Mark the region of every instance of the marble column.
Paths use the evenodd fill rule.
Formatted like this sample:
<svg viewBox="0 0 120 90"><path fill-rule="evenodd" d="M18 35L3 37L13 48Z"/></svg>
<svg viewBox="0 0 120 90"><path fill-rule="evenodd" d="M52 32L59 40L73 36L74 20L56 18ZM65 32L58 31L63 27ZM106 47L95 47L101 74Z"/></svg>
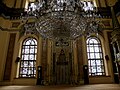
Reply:
<svg viewBox="0 0 120 90"><path fill-rule="evenodd" d="M118 70L118 74L117 72L119 79L119 83L120 81L120 25L118 21L115 13L114 10L113 6L111 6L112 22L113 26L113 32L111 33L112 39L111 37L112 41L112 42L114 50L115 61L117 70Z"/></svg>

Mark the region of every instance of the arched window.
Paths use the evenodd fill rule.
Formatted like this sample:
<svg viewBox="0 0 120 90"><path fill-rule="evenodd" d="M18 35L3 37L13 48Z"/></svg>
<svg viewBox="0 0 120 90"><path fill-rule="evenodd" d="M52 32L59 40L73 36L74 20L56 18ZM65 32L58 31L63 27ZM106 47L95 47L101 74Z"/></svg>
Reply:
<svg viewBox="0 0 120 90"><path fill-rule="evenodd" d="M100 40L96 37L91 37L87 39L87 51L88 59L89 73L90 76L101 75L105 75L104 64L103 55L102 48Z"/></svg>
<svg viewBox="0 0 120 90"><path fill-rule="evenodd" d="M24 40L22 46L21 55L20 68L19 77L35 77L36 73L36 62L37 48L37 43L36 39L32 38L28 38Z"/></svg>

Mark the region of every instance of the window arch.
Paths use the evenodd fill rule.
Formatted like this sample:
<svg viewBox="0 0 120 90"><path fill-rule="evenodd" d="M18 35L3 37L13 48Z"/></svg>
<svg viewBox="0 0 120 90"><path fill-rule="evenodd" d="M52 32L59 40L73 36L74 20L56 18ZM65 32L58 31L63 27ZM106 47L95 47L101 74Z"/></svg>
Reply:
<svg viewBox="0 0 120 90"><path fill-rule="evenodd" d="M23 42L22 44L21 57L20 66L19 77L35 77L36 75L36 62L37 48L37 43L36 39L35 39L31 37L28 37L30 38L26 38Z"/></svg>
<svg viewBox="0 0 120 90"><path fill-rule="evenodd" d="M89 73L90 76L101 75L105 75L104 64L103 53L101 44L100 40L96 37L91 37L87 39L87 51L88 59Z"/></svg>

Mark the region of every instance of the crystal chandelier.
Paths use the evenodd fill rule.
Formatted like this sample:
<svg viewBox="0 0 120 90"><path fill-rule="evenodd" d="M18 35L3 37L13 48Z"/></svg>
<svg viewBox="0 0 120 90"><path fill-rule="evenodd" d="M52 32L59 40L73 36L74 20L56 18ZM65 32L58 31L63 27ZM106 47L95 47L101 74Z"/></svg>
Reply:
<svg viewBox="0 0 120 90"><path fill-rule="evenodd" d="M27 19L32 18L34 18L35 19L31 26L31 24L28 22L26 22L24 26L26 30L36 31L36 29L38 33L39 32L42 37L48 38L54 40L66 39L67 40L75 39L83 35L89 35L92 33L97 33L98 31L98 25L99 21L95 19L99 17L100 16L96 14L96 11L94 7L93 6L85 8L85 7L82 1L80 0L39 0L29 5L27 12L27 14L23 17L27 17Z"/></svg>

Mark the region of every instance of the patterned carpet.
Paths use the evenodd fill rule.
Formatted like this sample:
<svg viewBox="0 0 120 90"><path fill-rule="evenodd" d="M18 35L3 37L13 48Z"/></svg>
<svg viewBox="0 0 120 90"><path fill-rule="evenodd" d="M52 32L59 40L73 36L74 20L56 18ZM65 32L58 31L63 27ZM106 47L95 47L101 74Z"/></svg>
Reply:
<svg viewBox="0 0 120 90"><path fill-rule="evenodd" d="M17 85L9 86L0 86L0 90L120 90L120 84L95 84L91 85L88 85L74 86L61 85L57 86L15 86Z"/></svg>

